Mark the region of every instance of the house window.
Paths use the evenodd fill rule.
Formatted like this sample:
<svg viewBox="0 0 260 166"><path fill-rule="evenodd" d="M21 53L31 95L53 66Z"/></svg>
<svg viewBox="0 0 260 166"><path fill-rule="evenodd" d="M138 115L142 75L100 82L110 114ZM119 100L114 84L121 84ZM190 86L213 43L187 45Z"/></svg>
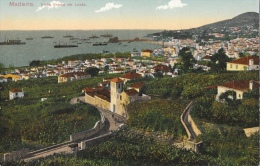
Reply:
<svg viewBox="0 0 260 166"><path fill-rule="evenodd" d="M122 100L122 96L120 94L120 100Z"/></svg>
<svg viewBox="0 0 260 166"><path fill-rule="evenodd" d="M116 84L118 85L118 88L120 88L120 84Z"/></svg>
<svg viewBox="0 0 260 166"><path fill-rule="evenodd" d="M232 68L232 64L230 64L230 68Z"/></svg>
<svg viewBox="0 0 260 166"><path fill-rule="evenodd" d="M236 69L238 69L238 65L236 65Z"/></svg>
<svg viewBox="0 0 260 166"><path fill-rule="evenodd" d="M239 100L241 98L241 94L239 94L238 96Z"/></svg>

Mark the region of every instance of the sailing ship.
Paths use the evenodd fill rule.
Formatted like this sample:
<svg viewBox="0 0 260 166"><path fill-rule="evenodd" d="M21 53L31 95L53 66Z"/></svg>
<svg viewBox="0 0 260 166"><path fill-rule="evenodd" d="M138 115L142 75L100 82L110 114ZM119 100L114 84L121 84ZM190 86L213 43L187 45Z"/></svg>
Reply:
<svg viewBox="0 0 260 166"><path fill-rule="evenodd" d="M25 42L21 42L21 40L7 40L3 42L0 42L0 45L18 45L27 44Z"/></svg>

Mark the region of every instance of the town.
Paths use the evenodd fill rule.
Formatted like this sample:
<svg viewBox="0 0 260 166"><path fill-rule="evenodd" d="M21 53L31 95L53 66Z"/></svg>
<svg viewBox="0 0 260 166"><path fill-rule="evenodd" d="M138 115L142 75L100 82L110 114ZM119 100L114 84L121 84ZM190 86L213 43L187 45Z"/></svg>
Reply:
<svg viewBox="0 0 260 166"><path fill-rule="evenodd" d="M1 163L7 162L16 164L50 162L54 161L60 164L69 158L73 158L83 163L82 158L86 157L89 163L96 164L104 161L100 159L105 155L105 163L112 163L123 160L121 165L128 165L131 159L135 166L139 164L150 165L171 165L173 161L179 162L183 165L252 165L258 164L259 117L259 44L258 27L248 26L241 27L237 26L218 28L212 28L207 33L190 35L188 31L160 32L153 34L149 34L151 41L143 41L157 44L157 49L134 49L130 52L126 52L72 55L54 60L32 60L28 66L18 67L6 67L0 63L0 130L3 134L0 149Z"/></svg>

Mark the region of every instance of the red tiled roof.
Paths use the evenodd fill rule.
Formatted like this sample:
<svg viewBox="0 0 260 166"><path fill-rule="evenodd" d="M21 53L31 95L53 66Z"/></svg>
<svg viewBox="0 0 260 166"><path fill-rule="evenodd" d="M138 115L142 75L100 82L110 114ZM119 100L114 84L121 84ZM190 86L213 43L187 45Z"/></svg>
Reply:
<svg viewBox="0 0 260 166"><path fill-rule="evenodd" d="M23 90L16 88L12 89L9 91L13 93L18 92L23 92Z"/></svg>
<svg viewBox="0 0 260 166"><path fill-rule="evenodd" d="M202 59L206 59L210 60L210 56L208 55L207 55Z"/></svg>
<svg viewBox="0 0 260 166"><path fill-rule="evenodd" d="M141 83L136 83L131 85L130 87L133 88L141 88L146 84L143 82L139 82Z"/></svg>
<svg viewBox="0 0 260 166"><path fill-rule="evenodd" d="M72 73L68 73L60 75L59 77L74 77L75 75L80 76L88 76L89 74L88 73L80 72L70 72Z"/></svg>
<svg viewBox="0 0 260 166"><path fill-rule="evenodd" d="M125 93L130 96L138 95L139 94L136 90L132 89L128 89L130 90L126 90Z"/></svg>
<svg viewBox="0 0 260 166"><path fill-rule="evenodd" d="M113 82L118 83L121 82L125 82L117 77L115 78L114 78L110 81Z"/></svg>
<svg viewBox="0 0 260 166"><path fill-rule="evenodd" d="M130 73L127 73L120 77L123 78L130 79L141 78L142 76L143 75L136 73L132 72L128 72Z"/></svg>
<svg viewBox="0 0 260 166"><path fill-rule="evenodd" d="M247 57L238 58L240 59L233 60L230 62L228 63L230 63L240 64L249 65L249 60L252 59L254 60L254 65L259 65L259 57L257 56L245 56Z"/></svg>
<svg viewBox="0 0 260 166"><path fill-rule="evenodd" d="M154 70L165 71L170 71L170 68L168 66L159 64L160 65L158 65L153 68Z"/></svg>
<svg viewBox="0 0 260 166"><path fill-rule="evenodd" d="M226 87L234 89L243 91L247 91L249 90L249 86L250 80L242 80L238 81L232 81L224 84L218 85L221 86ZM259 82L253 81L253 89L255 89L259 88Z"/></svg>

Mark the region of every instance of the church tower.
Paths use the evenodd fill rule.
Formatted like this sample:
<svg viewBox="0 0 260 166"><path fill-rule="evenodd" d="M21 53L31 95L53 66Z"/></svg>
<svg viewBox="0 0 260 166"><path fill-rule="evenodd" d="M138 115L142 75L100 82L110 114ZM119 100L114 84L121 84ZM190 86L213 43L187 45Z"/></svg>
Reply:
<svg viewBox="0 0 260 166"><path fill-rule="evenodd" d="M122 99L121 94L123 91L123 89L124 81L118 78L115 78L111 80L110 89L111 89L110 94L110 111L113 112L117 113L120 106L120 102Z"/></svg>

